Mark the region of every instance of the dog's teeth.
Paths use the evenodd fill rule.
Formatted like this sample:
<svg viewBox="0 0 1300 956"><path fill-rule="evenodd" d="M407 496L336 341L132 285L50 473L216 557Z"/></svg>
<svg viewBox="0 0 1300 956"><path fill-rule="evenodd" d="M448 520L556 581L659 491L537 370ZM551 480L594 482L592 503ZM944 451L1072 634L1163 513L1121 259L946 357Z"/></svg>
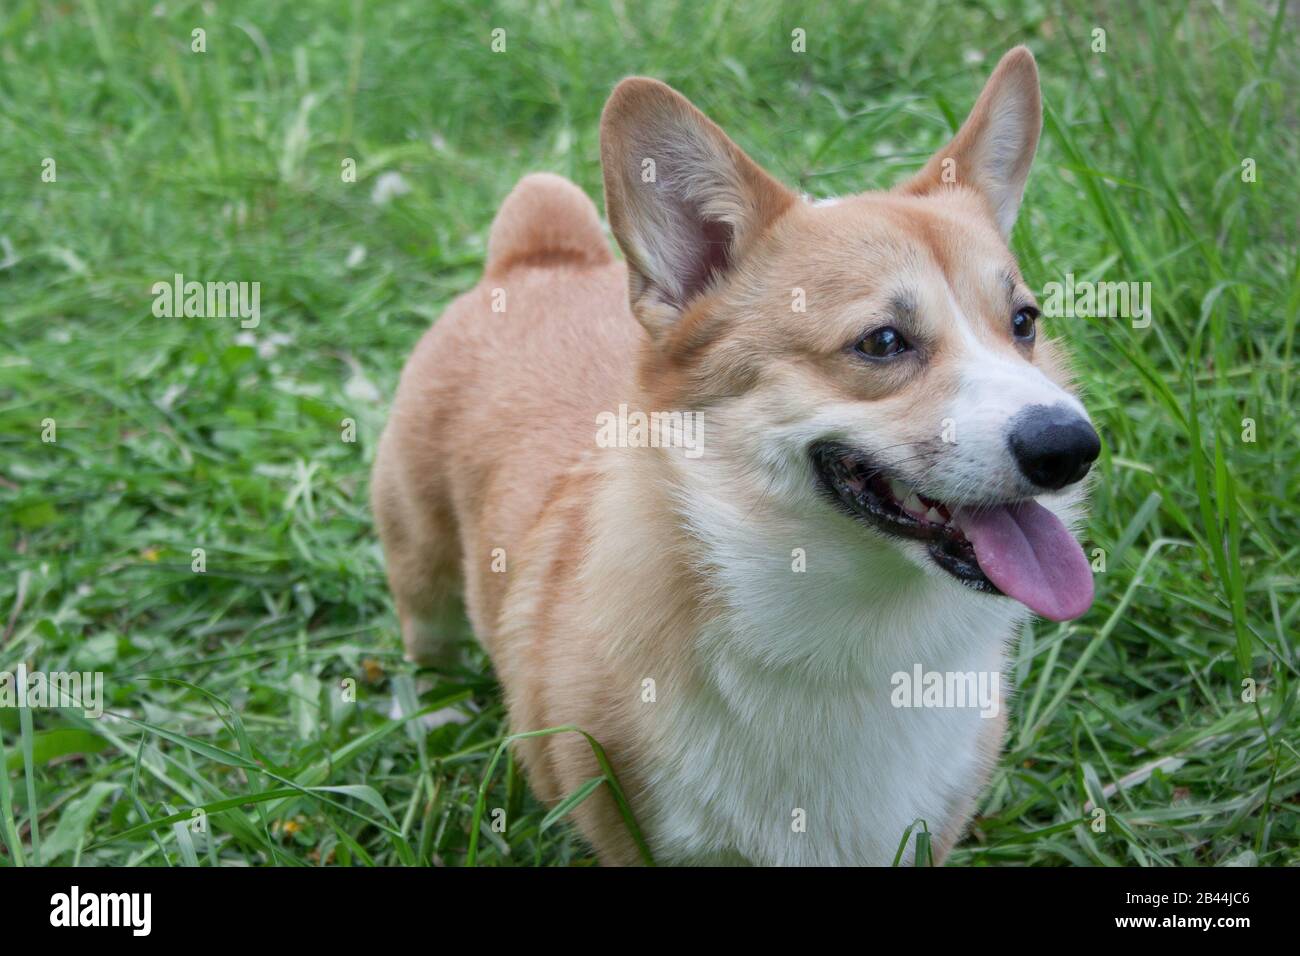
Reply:
<svg viewBox="0 0 1300 956"><path fill-rule="evenodd" d="M907 486L896 480L890 478L889 485L890 491L894 498L901 503L905 504L909 496L915 498L914 494Z"/></svg>
<svg viewBox="0 0 1300 956"><path fill-rule="evenodd" d="M938 524L944 524L946 519L941 514L935 507L930 507L925 516L928 521Z"/></svg>
<svg viewBox="0 0 1300 956"><path fill-rule="evenodd" d="M916 516L925 514L926 509L916 494L913 492L907 495L901 502L903 509Z"/></svg>

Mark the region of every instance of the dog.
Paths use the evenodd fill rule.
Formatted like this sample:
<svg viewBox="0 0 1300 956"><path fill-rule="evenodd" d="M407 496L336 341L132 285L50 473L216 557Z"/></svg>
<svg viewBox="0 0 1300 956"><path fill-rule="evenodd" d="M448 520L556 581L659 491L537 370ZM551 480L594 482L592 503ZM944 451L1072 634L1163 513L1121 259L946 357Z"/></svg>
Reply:
<svg viewBox="0 0 1300 956"><path fill-rule="evenodd" d="M607 219L624 259L612 255L594 205L578 187L555 174L528 174L508 196L490 228L483 281L448 307L407 361L373 469L372 501L408 659L437 667L450 662L462 604L501 681L513 732L576 725L603 744L655 862L679 865L875 865L916 856L910 829L929 832L932 860L941 864L964 830L1000 752L1006 718L964 706L900 706L897 676L919 672L1004 679L1011 642L1032 613L1062 621L1084 614L1094 597L1090 565L1070 529L1083 518L1084 478L1101 447L1057 346L1037 329L1038 309L1008 246L1042 125L1037 63L1021 46L1002 58L957 135L913 176L893 189L815 203L780 184L677 91L648 77L623 79L607 101L599 126ZM534 794L552 805L601 772L587 741L575 732L522 739L515 744ZM604 865L645 860L612 794L603 786L573 811L579 829Z"/></svg>

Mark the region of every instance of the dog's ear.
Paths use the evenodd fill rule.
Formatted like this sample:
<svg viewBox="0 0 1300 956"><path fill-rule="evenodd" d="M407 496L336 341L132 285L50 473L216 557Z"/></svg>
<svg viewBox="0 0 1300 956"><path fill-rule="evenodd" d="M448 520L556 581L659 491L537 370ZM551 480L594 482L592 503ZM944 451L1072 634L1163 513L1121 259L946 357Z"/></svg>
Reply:
<svg viewBox="0 0 1300 956"><path fill-rule="evenodd" d="M1015 221L1041 131L1042 117L1038 74L1034 57L1027 47L1019 46L1005 54L993 72L966 121L951 142L932 157L923 169L900 188L904 193L921 194L937 192L953 184L971 186L983 196L1003 237L1008 238Z"/></svg>
<svg viewBox="0 0 1300 956"><path fill-rule="evenodd" d="M619 82L604 109L601 122L601 150L608 221L629 265L629 295L633 312L655 339L663 334L694 298L734 267L761 231L795 201L792 193L762 170L712 122L679 93L652 78L632 77Z"/></svg>

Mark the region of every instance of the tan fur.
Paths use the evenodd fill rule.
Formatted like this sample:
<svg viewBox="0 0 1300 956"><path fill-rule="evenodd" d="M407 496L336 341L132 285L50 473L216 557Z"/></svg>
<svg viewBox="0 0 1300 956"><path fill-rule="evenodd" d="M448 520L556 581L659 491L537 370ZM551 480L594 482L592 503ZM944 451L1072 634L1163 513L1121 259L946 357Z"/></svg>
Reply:
<svg viewBox="0 0 1300 956"><path fill-rule="evenodd" d="M653 80L627 80L614 91L601 124L609 219L629 264L612 259L592 201L560 176L530 174L507 197L492 227L483 282L453 303L420 341L404 369L374 470L373 504L408 656L428 663L446 661L454 594L461 591L474 632L494 659L515 732L572 723L601 740L637 807L648 767L643 679L653 676L661 694L681 694L701 678L693 636L722 612L699 572L702 550L676 517L680 472L656 449L598 449L593 439L596 415L626 403L634 409L722 408L759 426L775 428L823 402L858 402L902 429L900 439L923 443L938 430L936 399L958 388L949 362L962 346L943 322L943 288L952 288L989 348L1031 361L1061 382L1064 374L1049 342L1040 340L1030 355L1006 334L1010 303L998 270L1010 271L1023 298L1031 301L999 230L990 183L962 178L977 165L969 153L1008 83L1037 85L1031 56L1023 50L1005 58L962 132L913 179L892 193L853 196L832 207L813 208L772 179L679 95ZM701 155L726 168L730 179L700 199L725 226L733 244L726 281L709 284L685 302L654 280L652 257L682 250L649 250L634 224L660 212L633 209L647 200L637 180L655 123L680 129L682 140L659 164L660 177L674 177ZM913 333L926 343L927 360L877 372L845 360L845 349L888 304L881 278L902 276L921 292ZM568 734L530 740L519 747L531 785L542 800L555 801L599 772L584 739ZM608 796L602 792L579 808L577 823L604 863L635 863L638 856ZM965 805L936 840L940 858L952 847L972 809ZM984 775L1000 751L1003 720L988 727ZM735 499L763 513L763 487L736 485ZM807 314L789 308L794 286L807 293ZM957 182L940 179L946 156L957 162ZM746 449L719 435L722 454L744 455ZM492 571L494 549L504 549L505 572ZM503 291L506 311L491 311Z"/></svg>

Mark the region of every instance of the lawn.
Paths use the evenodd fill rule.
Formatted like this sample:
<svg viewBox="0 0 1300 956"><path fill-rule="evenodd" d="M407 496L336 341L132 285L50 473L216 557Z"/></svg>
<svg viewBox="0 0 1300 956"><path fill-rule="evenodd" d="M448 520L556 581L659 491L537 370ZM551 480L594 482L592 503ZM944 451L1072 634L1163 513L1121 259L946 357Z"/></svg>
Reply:
<svg viewBox="0 0 1300 956"><path fill-rule="evenodd" d="M612 84L632 72L676 85L782 180L816 197L889 186L916 169L959 123L1001 52L1024 41L1039 57L1046 113L1043 139L1012 244L1031 286L1077 280L1150 283L1150 319L1055 317L1044 326L1068 345L1103 442L1085 547L1096 566L1097 603L1081 620L1028 628L1018 647L1009 744L970 833L948 865L1300 865L1300 763L1296 701L1300 599L1300 433L1292 375L1300 292L1296 21L1275 3L719 3L223 2L6 0L0 33L0 670L102 672L105 717L71 709L0 707L0 863L116 865L463 865L478 818L478 865L587 865L593 860L563 819L548 818L503 757L476 812L480 786L505 729L497 684L466 629L463 669L423 675L404 662L367 501L368 468L402 361L450 298L476 282L494 209L523 173L550 169L601 195L596 119ZM258 321L175 315L153 288L184 280L260 283ZM389 716L394 696L412 713L454 702L470 719L429 732Z"/></svg>

